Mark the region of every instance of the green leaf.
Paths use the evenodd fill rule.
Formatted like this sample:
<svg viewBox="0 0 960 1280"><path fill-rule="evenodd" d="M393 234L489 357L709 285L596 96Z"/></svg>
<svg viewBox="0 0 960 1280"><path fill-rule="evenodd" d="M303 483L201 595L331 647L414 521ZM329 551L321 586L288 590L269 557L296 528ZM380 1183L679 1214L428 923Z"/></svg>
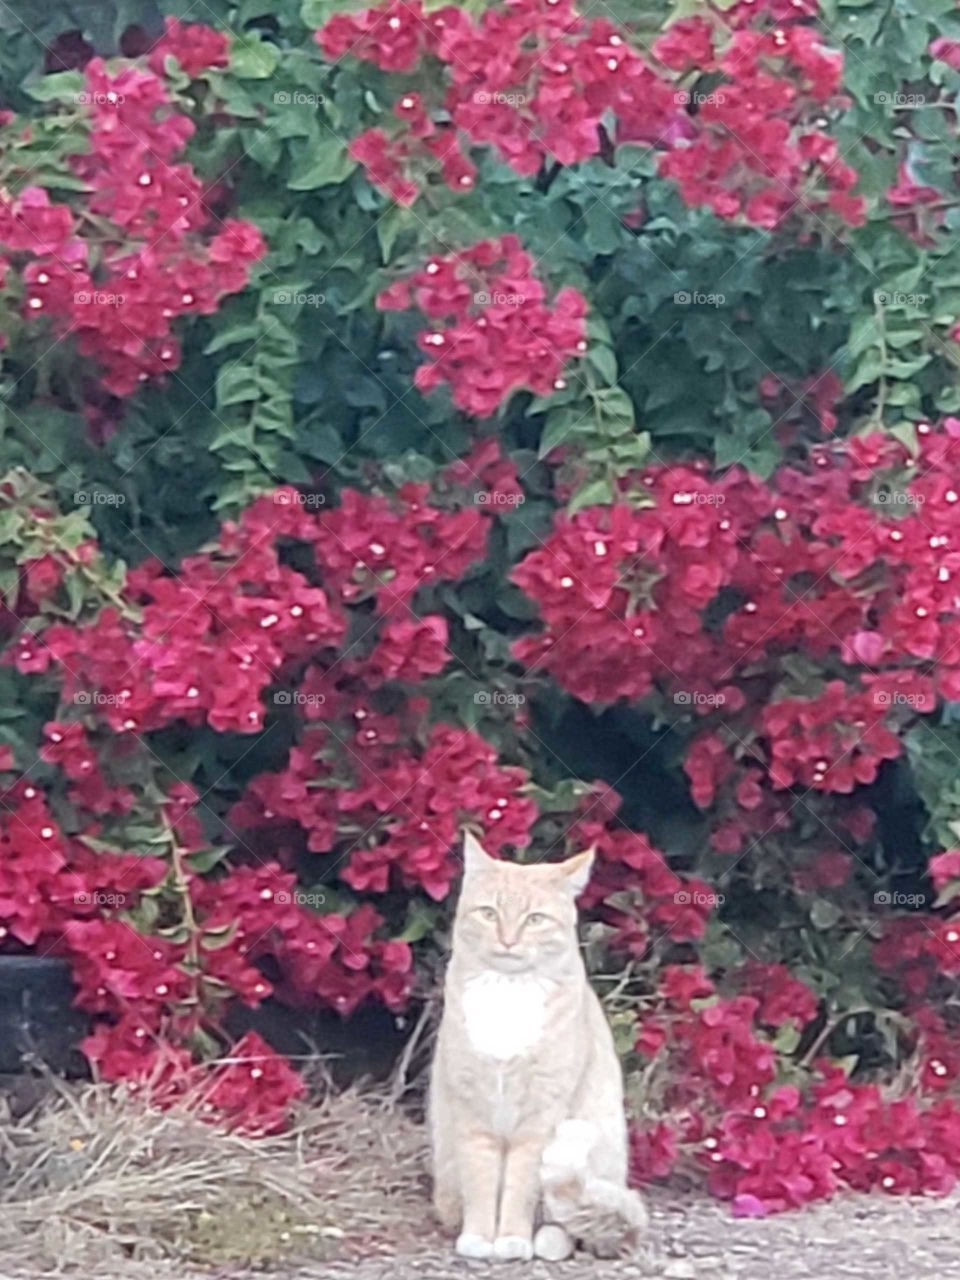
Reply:
<svg viewBox="0 0 960 1280"><path fill-rule="evenodd" d="M587 358L589 362L598 372L607 384L616 384L618 369L616 356L609 346L597 345L589 349Z"/></svg>
<svg viewBox="0 0 960 1280"><path fill-rule="evenodd" d="M411 224L411 216L408 210L400 206L395 206L387 211L376 221L376 230L384 265L389 263L398 238L403 231Z"/></svg>
<svg viewBox="0 0 960 1280"><path fill-rule="evenodd" d="M633 428L635 421L635 412L633 403L626 391L622 387L614 386L597 393L598 409L602 417L606 430L616 434L621 434L625 431Z"/></svg>
<svg viewBox="0 0 960 1280"><path fill-rule="evenodd" d="M946 905L958 897L960 897L960 879L954 879L945 883L938 895L933 905L935 909Z"/></svg>
<svg viewBox="0 0 960 1280"><path fill-rule="evenodd" d="M289 189L295 191L311 191L325 186L343 183L357 167L356 162L350 158L344 144L333 135L321 141L309 151L304 151L295 165L287 182Z"/></svg>
<svg viewBox="0 0 960 1280"><path fill-rule="evenodd" d="M790 1022L783 1024L779 1027L773 1040L773 1044L779 1054L786 1056L790 1056L794 1054L799 1046L801 1039L801 1032Z"/></svg>
<svg viewBox="0 0 960 1280"><path fill-rule="evenodd" d="M243 364L238 363L219 369L216 386L217 404L221 409L245 402L258 400L263 392L257 380L253 369Z"/></svg>
<svg viewBox="0 0 960 1280"><path fill-rule="evenodd" d="M613 488L611 482L606 479L597 479L588 482L576 491L568 506L568 510L570 514L587 507L598 505L606 505L613 501Z"/></svg>
<svg viewBox="0 0 960 1280"><path fill-rule="evenodd" d="M873 384L883 377L885 367L881 352L876 349L870 349L863 356L858 363L854 372L845 382L845 389L848 395L858 390L862 387Z"/></svg>
<svg viewBox="0 0 960 1280"><path fill-rule="evenodd" d="M428 904L421 899L415 898L409 903L406 922L401 933L397 935L397 940L410 943L415 943L430 935L435 931L439 915L438 908L433 904Z"/></svg>
<svg viewBox="0 0 960 1280"><path fill-rule="evenodd" d="M81 71L65 71L47 75L26 87L26 92L36 101L43 103L57 101L71 101L78 105L82 105L86 96L85 88L86 82Z"/></svg>
<svg viewBox="0 0 960 1280"><path fill-rule="evenodd" d="M202 946L205 951L217 951L229 945L237 935L239 928L239 921L233 921L228 924L215 929L205 930L202 936Z"/></svg>
<svg viewBox="0 0 960 1280"><path fill-rule="evenodd" d="M204 349L204 354L212 355L230 346L242 343L247 344L255 342L262 332L262 327L254 321L246 322L238 321L218 331Z"/></svg>
<svg viewBox="0 0 960 1280"><path fill-rule="evenodd" d="M888 428L889 434L902 443L906 448L911 458L915 459L920 451L915 423L904 421Z"/></svg>
<svg viewBox="0 0 960 1280"><path fill-rule="evenodd" d="M209 848L194 851L187 855L186 860L190 870L198 874L206 874L223 861L229 851L228 846L213 846Z"/></svg>
<svg viewBox="0 0 960 1280"><path fill-rule="evenodd" d="M279 51L274 44L255 39L245 34L233 38L231 43L229 67L230 73L241 79L267 79L275 72L279 61Z"/></svg>
<svg viewBox="0 0 960 1280"><path fill-rule="evenodd" d="M840 907L836 903L823 899L816 899L810 910L810 921L818 931L825 931L833 928L842 917L843 913Z"/></svg>
<svg viewBox="0 0 960 1280"><path fill-rule="evenodd" d="M589 416L576 406L565 406L548 413L538 449L538 457L543 458L556 448L570 443L578 433L582 433L588 428Z"/></svg>

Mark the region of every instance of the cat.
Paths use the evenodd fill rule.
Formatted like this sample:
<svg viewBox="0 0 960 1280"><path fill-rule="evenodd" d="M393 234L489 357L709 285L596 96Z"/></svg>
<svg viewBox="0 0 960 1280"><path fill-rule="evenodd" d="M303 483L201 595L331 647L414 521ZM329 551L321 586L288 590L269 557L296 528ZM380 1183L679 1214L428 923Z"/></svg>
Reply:
<svg viewBox="0 0 960 1280"><path fill-rule="evenodd" d="M627 1142L622 1075L611 1032L598 997L589 985L578 945L576 898L590 877L593 849L559 863L522 865L492 859L469 832L464 837L464 876L453 926L452 954L445 978L444 1007L433 1060L428 1107L434 1170L434 1208L443 1226L458 1233L455 1252L469 1258L561 1260L571 1255L578 1239L602 1257L635 1245L648 1220L642 1199L627 1187Z"/></svg>

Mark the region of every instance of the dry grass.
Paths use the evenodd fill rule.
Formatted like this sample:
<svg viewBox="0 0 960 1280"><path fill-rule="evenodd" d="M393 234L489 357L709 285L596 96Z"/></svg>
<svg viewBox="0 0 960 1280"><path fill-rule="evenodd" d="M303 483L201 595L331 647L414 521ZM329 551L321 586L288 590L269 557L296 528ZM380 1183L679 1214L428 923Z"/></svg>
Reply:
<svg viewBox="0 0 960 1280"><path fill-rule="evenodd" d="M251 1140L217 1130L199 1120L191 1103L161 1113L106 1087L54 1085L35 1109L15 1120L1 1097L0 1132L0 1273L6 1279L39 1275L158 1280L216 1268L311 1266L328 1258L380 1252L400 1221L425 1222L422 1132L387 1095L358 1091L330 1092L304 1110L296 1130L280 1137Z"/></svg>

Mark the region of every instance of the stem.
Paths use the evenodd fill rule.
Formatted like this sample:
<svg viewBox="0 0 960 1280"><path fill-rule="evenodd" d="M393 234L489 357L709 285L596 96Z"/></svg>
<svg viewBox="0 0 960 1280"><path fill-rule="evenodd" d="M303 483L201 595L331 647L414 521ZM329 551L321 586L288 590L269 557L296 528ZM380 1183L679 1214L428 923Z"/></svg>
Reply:
<svg viewBox="0 0 960 1280"><path fill-rule="evenodd" d="M534 186L536 191L543 193L547 193L563 167L559 161L555 161L549 168L542 168L536 179Z"/></svg>
<svg viewBox="0 0 960 1280"><path fill-rule="evenodd" d="M884 421L884 414L887 392L887 381L885 372L889 355L885 335L885 325L880 304L875 301L875 318L877 326L883 371L879 377L877 400L875 411L875 418L878 426L882 429Z"/></svg>
<svg viewBox="0 0 960 1280"><path fill-rule="evenodd" d="M809 1066L819 1050L841 1024L849 1018L871 1013L875 1011L868 1006L850 1009L842 1012L829 1021L815 1039L798 1064L802 1067Z"/></svg>
<svg viewBox="0 0 960 1280"><path fill-rule="evenodd" d="M160 809L162 825L170 843L171 859L174 883L181 900L182 919L189 932L186 955L196 987L195 994L199 1004L200 961L197 923L190 893L190 879L184 859L186 853L180 844L165 808L161 804Z"/></svg>

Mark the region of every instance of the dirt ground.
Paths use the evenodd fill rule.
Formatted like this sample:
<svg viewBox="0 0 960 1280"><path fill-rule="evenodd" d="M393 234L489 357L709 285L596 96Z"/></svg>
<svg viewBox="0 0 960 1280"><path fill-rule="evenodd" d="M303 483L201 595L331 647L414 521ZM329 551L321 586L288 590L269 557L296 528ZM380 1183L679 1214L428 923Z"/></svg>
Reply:
<svg viewBox="0 0 960 1280"><path fill-rule="evenodd" d="M735 1220L715 1201L659 1193L649 1197L653 1223L649 1243L636 1259L612 1263L581 1257L562 1264L490 1264L460 1261L452 1256L449 1243L424 1226L411 1223L392 1249L381 1242L382 1254L351 1262L335 1262L323 1270L324 1280L451 1280L455 1277L482 1280L589 1280L821 1280L950 1280L960 1276L960 1249L957 1237L958 1199L897 1199L889 1197L849 1196L816 1208L759 1221Z"/></svg>
<svg viewBox="0 0 960 1280"><path fill-rule="evenodd" d="M200 1123L195 1110L156 1112L95 1087L59 1088L45 1101L20 1116L0 1106L0 1280L247 1280L267 1276L282 1280L588 1280L960 1280L957 1225L960 1194L945 1199L844 1196L824 1205L763 1220L733 1220L724 1205L704 1197L656 1189L647 1196L652 1218L649 1238L633 1259L611 1262L580 1256L562 1264L479 1263L460 1260L430 1218L424 1129L387 1093L329 1093L307 1110L297 1131L272 1139L245 1140Z"/></svg>

